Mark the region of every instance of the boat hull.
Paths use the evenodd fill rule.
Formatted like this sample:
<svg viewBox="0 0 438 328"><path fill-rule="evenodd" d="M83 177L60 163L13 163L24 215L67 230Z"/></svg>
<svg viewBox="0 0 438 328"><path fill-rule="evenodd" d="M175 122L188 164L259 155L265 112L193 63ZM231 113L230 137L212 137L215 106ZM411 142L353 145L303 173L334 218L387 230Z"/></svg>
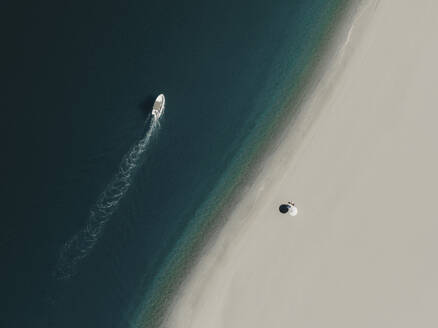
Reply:
<svg viewBox="0 0 438 328"><path fill-rule="evenodd" d="M152 113L155 117L155 118L159 118L163 113L165 108L165 99L164 94L160 94L156 99L153 106Z"/></svg>

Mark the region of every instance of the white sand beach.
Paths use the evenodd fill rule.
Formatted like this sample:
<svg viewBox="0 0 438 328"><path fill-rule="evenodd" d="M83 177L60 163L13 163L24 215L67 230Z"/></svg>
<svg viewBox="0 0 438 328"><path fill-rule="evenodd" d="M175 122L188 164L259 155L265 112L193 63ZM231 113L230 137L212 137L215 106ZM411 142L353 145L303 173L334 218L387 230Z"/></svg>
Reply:
<svg viewBox="0 0 438 328"><path fill-rule="evenodd" d="M434 0L383 0L363 2L332 59L327 69L305 103L297 119L286 132L279 146L267 160L259 176L183 286L165 322L165 326L178 328L331 327L438 327L438 262L436 253L438 249L438 215L436 211L438 178L438 36L438 2ZM300 212L295 218L278 211L279 204L294 200Z"/></svg>

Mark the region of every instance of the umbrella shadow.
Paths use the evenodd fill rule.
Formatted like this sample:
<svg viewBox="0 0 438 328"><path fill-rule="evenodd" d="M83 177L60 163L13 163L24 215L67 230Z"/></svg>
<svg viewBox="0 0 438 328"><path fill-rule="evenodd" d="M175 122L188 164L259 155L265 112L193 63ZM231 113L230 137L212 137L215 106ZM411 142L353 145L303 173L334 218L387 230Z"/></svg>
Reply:
<svg viewBox="0 0 438 328"><path fill-rule="evenodd" d="M279 211L284 214L285 214L289 211L290 205L286 204L283 204L279 206Z"/></svg>

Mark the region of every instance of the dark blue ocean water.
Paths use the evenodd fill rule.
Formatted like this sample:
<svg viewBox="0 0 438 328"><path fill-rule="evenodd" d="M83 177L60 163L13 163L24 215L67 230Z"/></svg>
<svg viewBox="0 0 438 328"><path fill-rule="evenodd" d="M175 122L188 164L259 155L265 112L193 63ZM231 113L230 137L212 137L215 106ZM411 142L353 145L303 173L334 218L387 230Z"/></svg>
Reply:
<svg viewBox="0 0 438 328"><path fill-rule="evenodd" d="M233 160L239 154L260 120L275 116L296 75L300 76L340 0L213 1L111 1L16 3L2 5L4 42L2 85L2 130L4 134L3 205L0 238L1 265L0 288L2 293L0 327L128 327L150 289L154 278L200 206L205 203ZM132 149L146 136L151 119L150 110L157 93L165 93L167 101L166 113L145 147ZM83 238L64 253L74 267L67 275L59 275L60 255L72 238ZM100 205L115 207L93 221L92 215ZM131 151L130 161L121 164L130 175L117 174L124 156ZM112 190L110 196L101 194L116 177L116 191Z"/></svg>

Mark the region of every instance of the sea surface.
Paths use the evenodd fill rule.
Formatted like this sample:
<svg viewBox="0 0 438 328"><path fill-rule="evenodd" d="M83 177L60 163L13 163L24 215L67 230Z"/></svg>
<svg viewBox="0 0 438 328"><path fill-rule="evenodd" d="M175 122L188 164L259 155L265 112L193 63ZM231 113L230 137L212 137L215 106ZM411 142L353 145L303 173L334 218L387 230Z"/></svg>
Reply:
<svg viewBox="0 0 438 328"><path fill-rule="evenodd" d="M2 5L3 65L2 84L3 181L0 250L1 327L138 327L155 325L178 283L163 286L163 280L188 271L178 270L174 259L188 260L191 256L187 241L199 240L208 227L250 165L260 143L271 136L276 122L293 113L283 110L294 88L298 88L329 26L345 1L338 0L174 1L97 1L7 3ZM157 121L149 112L158 93L166 94L166 113ZM156 301L166 292L165 301Z"/></svg>

